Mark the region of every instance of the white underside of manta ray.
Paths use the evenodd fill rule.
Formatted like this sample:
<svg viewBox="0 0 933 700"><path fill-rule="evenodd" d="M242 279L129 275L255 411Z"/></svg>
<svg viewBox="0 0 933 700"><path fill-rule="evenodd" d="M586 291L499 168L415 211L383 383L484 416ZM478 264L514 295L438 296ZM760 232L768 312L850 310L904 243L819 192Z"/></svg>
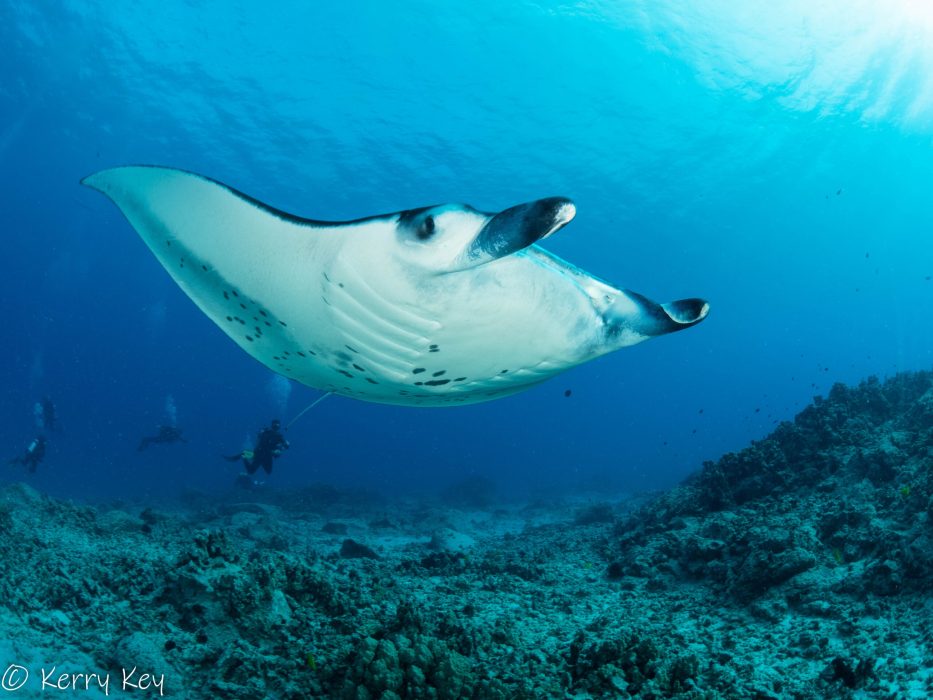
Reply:
<svg viewBox="0 0 933 700"><path fill-rule="evenodd" d="M207 315L244 350L273 371L314 388L362 400L400 405L437 406L483 402L522 391L574 366L617 349L694 325L707 317L708 304L700 298L657 304L638 294L610 286L540 248L536 243L567 224L575 214L574 204L563 198L547 198L488 215L463 204L435 206L344 222L313 221L284 213L211 179L175 169L131 165L102 171L82 180L114 201L175 281Z"/></svg>

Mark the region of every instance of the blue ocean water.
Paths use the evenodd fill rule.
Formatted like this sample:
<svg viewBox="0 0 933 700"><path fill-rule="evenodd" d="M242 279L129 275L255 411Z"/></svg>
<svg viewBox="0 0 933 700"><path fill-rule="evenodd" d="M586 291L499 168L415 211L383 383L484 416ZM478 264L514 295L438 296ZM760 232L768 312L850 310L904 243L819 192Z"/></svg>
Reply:
<svg viewBox="0 0 933 700"><path fill-rule="evenodd" d="M9 1L0 6L0 184L4 205L3 343L0 445L12 457L36 434L32 404L46 394L55 401L62 426L32 482L48 492L87 499L228 489L235 473L218 455L241 449L271 417L291 418L320 393L278 379L236 347L178 289L112 204L77 182L95 170L128 163L156 163L207 174L283 210L317 219L346 219L453 200L491 211L552 194L571 197L579 210L576 220L544 246L603 279L661 301L697 295L711 300L711 316L696 328L606 356L520 395L490 403L451 409L400 408L331 397L289 431L292 448L278 463L271 482L282 487L320 481L393 493L428 492L470 475L490 475L506 494L545 494L574 489L648 490L667 487L709 460L765 434L833 384L931 366L933 277L930 150L933 133L933 14L921 3L780 3L599 2L278 4L211 2L134 3L66 2L51 4ZM174 415L190 442L137 452L137 442Z"/></svg>

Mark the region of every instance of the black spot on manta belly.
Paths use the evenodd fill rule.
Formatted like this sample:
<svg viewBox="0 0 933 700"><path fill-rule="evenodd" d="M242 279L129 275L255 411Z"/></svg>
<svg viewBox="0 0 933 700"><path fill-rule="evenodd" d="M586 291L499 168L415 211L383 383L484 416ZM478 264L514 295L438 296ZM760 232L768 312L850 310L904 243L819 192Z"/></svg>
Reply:
<svg viewBox="0 0 933 700"><path fill-rule="evenodd" d="M414 368L412 371L413 374L418 374L422 373L426 371L426 368L418 367L420 368Z"/></svg>
<svg viewBox="0 0 933 700"><path fill-rule="evenodd" d="M441 371L437 371L432 374L433 377L439 377L445 374L447 370L439 370Z"/></svg>
<svg viewBox="0 0 933 700"><path fill-rule="evenodd" d="M229 300L230 297L228 292L224 290L223 294L225 299L228 300Z"/></svg>
<svg viewBox="0 0 933 700"><path fill-rule="evenodd" d="M365 372L366 370L362 367L355 363L353 363L352 366L356 369L360 371Z"/></svg>
<svg viewBox="0 0 933 700"><path fill-rule="evenodd" d="M440 386L445 384L450 383L451 379L432 379L423 383L427 386Z"/></svg>

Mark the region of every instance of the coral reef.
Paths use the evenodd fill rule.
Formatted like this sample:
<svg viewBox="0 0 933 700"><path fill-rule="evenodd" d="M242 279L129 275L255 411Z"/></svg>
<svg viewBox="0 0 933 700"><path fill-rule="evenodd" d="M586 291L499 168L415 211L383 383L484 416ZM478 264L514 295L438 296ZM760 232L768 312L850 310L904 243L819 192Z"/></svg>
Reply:
<svg viewBox="0 0 933 700"><path fill-rule="evenodd" d="M683 485L646 503L597 501L491 507L486 484L453 506L448 492L439 504L392 502L322 487L295 492L240 493L217 499L192 494L181 505L93 507L52 500L21 484L0 490L0 555L6 564L0 582L0 663L22 665L36 693L42 670L55 666L59 672L110 675L114 696L126 669L164 678L163 696L181 698L345 698L355 700L410 698L920 698L933 694L933 604L929 603L933 566L933 374L911 374L834 389L765 439L704 467Z"/></svg>

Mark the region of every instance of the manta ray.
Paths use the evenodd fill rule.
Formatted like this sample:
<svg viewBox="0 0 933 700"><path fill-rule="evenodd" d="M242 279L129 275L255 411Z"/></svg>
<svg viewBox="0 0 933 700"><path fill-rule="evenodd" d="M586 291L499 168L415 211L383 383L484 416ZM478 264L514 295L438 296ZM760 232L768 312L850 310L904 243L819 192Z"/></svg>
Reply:
<svg viewBox="0 0 933 700"><path fill-rule="evenodd" d="M576 208L568 198L552 197L514 206L490 215L460 203L432 206L338 222L312 220L286 213L220 182L182 170L151 166L127 166L100 171L81 181L111 198L185 294L243 350L274 372L316 389L371 402L418 406L447 406L489 401L528 389L570 368L620 348L695 325L708 316L708 302L694 298L658 304L637 293L613 287L543 249L537 244L573 220Z"/></svg>

